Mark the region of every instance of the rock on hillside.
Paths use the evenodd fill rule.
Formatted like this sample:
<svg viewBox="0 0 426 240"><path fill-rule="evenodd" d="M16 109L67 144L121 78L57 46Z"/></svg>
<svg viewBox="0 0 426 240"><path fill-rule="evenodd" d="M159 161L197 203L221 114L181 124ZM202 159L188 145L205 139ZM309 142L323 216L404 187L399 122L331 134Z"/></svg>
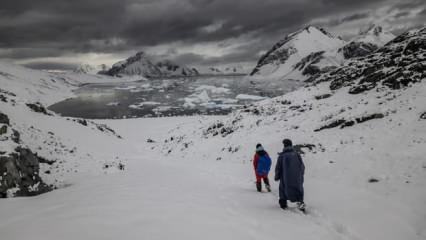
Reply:
<svg viewBox="0 0 426 240"><path fill-rule="evenodd" d="M44 183L39 174L40 166L40 158L29 149L21 146L20 143L20 134L17 130L13 129L9 117L5 114L0 112L0 183L0 198L19 196L31 196L40 194L51 190L51 187Z"/></svg>

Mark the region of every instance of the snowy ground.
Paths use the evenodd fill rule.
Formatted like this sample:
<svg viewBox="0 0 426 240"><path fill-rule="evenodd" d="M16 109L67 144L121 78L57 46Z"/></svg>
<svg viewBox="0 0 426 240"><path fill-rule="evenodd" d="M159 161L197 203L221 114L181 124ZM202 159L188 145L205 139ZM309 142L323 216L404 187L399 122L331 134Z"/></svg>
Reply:
<svg viewBox="0 0 426 240"><path fill-rule="evenodd" d="M16 104L0 103L0 110L10 116L13 127L21 131L23 142L44 157L58 161L52 166L42 166L43 171L50 169L51 173L42 175L47 182L61 187L49 193L30 198L0 199L0 227L1 239L160 239L351 239L393 239L426 239L426 162L424 158L426 154L426 122L418 117L424 110L426 86L424 81L409 89L394 93L372 91L362 95L348 95L344 89L325 99L317 100L313 97L329 92L325 84L312 88L305 88L276 99L269 99L259 104L260 114L242 113L219 117L209 116L95 121L85 126L58 116L49 116L30 111L23 103L36 100L48 104L72 95L70 86L40 93L15 84L2 74L0 78L1 88L16 93ZM306 178L305 191L309 214L304 216L295 210L283 211L277 205L277 184L273 182L273 193L256 193L251 161L255 144L261 141L274 160L284 137L290 137L297 143L310 143L316 146L312 151L305 150ZM358 124L343 129L335 128L314 132L313 130L337 118L349 119L376 112L384 113L385 117ZM222 123L224 128L233 129L226 136L216 135L206 130L214 123ZM122 137L96 129L99 123L106 123ZM34 89L42 91L38 80L33 75ZM28 70L18 69L12 73L18 78ZM125 165L124 172L117 169L119 162ZM369 178L375 178L380 182L368 183Z"/></svg>

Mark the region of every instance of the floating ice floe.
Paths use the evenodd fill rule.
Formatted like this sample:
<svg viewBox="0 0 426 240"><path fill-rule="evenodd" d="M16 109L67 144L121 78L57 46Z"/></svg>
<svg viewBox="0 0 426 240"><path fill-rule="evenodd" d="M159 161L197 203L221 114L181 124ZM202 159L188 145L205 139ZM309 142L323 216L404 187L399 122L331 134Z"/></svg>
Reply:
<svg viewBox="0 0 426 240"><path fill-rule="evenodd" d="M167 106L160 106L153 109L153 111L157 113L159 112L163 112L168 111L177 107Z"/></svg>
<svg viewBox="0 0 426 240"><path fill-rule="evenodd" d="M236 99L241 100L249 100L258 101L262 100L269 99L269 97L265 97L253 95L244 94L240 94L236 96Z"/></svg>
<svg viewBox="0 0 426 240"><path fill-rule="evenodd" d="M238 100L237 99L227 98L218 98L214 99L215 102L219 102L223 104L234 104L238 103Z"/></svg>
<svg viewBox="0 0 426 240"><path fill-rule="evenodd" d="M111 102L106 104L108 106L119 106L120 104L120 102Z"/></svg>
<svg viewBox="0 0 426 240"><path fill-rule="evenodd" d="M135 86L127 86L125 87L117 87L114 89L119 90L130 90L138 88Z"/></svg>
<svg viewBox="0 0 426 240"><path fill-rule="evenodd" d="M160 105L162 103L150 101L145 101L147 102L143 102L135 104L129 105L129 108L136 109L142 109L143 107L150 106Z"/></svg>
<svg viewBox="0 0 426 240"><path fill-rule="evenodd" d="M217 87L209 85L202 85L194 89L198 92L203 91L208 91L213 94L226 94L231 93L231 90L227 88L223 87Z"/></svg>
<svg viewBox="0 0 426 240"><path fill-rule="evenodd" d="M205 90L200 93L195 93L185 98L184 97L185 104L184 102L183 107L190 108L192 108L203 103L207 103L211 100L206 90Z"/></svg>

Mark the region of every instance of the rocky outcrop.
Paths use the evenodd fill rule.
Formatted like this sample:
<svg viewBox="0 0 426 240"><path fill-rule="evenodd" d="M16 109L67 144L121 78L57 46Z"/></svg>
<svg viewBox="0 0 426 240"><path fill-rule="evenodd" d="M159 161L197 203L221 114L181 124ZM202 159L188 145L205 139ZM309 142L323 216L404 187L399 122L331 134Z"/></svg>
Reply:
<svg viewBox="0 0 426 240"><path fill-rule="evenodd" d="M51 187L47 186L42 180L39 175L39 170L40 158L29 149L21 146L20 141L20 133L11 127L9 117L5 114L0 112L0 146L2 146L0 153L0 198L19 196L34 196L51 190Z"/></svg>
<svg viewBox="0 0 426 240"><path fill-rule="evenodd" d="M368 121L375 119L380 119L385 117L385 115L381 113L373 113L375 114L370 114L358 117L354 119L347 120L343 119L334 120L327 124L314 130L314 132L322 131L322 130L334 128L338 127L343 128L354 126L355 124L359 124Z"/></svg>
<svg viewBox="0 0 426 240"><path fill-rule="evenodd" d="M4 124L9 125L10 123L9 117L7 115L0 112L0 124Z"/></svg>
<svg viewBox="0 0 426 240"><path fill-rule="evenodd" d="M48 113L46 108L40 103L38 102L34 103L28 103L25 105L35 112L40 113L47 115L53 115L49 113Z"/></svg>
<svg viewBox="0 0 426 240"><path fill-rule="evenodd" d="M51 188L43 182L39 175L39 160L36 154L35 154L30 150L26 148L18 147L15 151L7 156L0 156L0 197L5 198L5 197L24 196L32 196L47 192L51 190Z"/></svg>
<svg viewBox="0 0 426 240"><path fill-rule="evenodd" d="M338 51L342 53L345 59L349 59L358 57L362 57L372 53L373 52L378 49L378 46L374 44L370 43L358 42L351 42L338 50Z"/></svg>
<svg viewBox="0 0 426 240"><path fill-rule="evenodd" d="M330 89L335 90L349 86L349 93L353 94L357 94L374 89L378 86L383 86L392 89L399 89L413 83L421 81L426 78L426 28L414 30L404 33L373 53L366 56L350 60L343 66L318 76L313 82L315 83L324 82L330 82Z"/></svg>

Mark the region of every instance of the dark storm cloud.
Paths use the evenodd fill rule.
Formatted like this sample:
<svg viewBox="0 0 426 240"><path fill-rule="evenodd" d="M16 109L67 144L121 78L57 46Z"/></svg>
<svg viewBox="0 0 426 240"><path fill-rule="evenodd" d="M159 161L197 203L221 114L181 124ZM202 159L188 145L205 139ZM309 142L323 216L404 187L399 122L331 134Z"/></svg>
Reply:
<svg viewBox="0 0 426 240"><path fill-rule="evenodd" d="M368 12L360 12L362 13L357 13L346 16L342 18L340 18L332 19L326 22L319 24L321 25L329 27L333 26L337 26L343 23L359 20L368 18L370 15L370 13Z"/></svg>
<svg viewBox="0 0 426 240"><path fill-rule="evenodd" d="M78 63L65 63L53 62L49 62L39 61L41 62L37 62L24 64L24 66L31 68L37 69L50 70L60 69L61 70L71 70L75 69L78 65Z"/></svg>
<svg viewBox="0 0 426 240"><path fill-rule="evenodd" d="M337 19L333 16L346 16L335 21L334 25L369 17L367 11L387 4L388 0L231 0L86 0L14 0L2 2L0 9L0 49L6 50L0 58L26 59L33 57L52 57L72 53L114 53L142 49L147 46L166 45L177 41L186 46L196 43L217 42L233 38L237 38L250 33L253 38L260 38L262 43L255 46L237 50L224 56L223 61L237 60L238 56L242 57L256 56L261 45L263 50L283 35L302 27L315 18ZM396 5L398 9L408 9L419 7L420 0L408 0Z"/></svg>
<svg viewBox="0 0 426 240"><path fill-rule="evenodd" d="M409 0L405 1L401 1L401 2L394 5L391 9L408 10L412 9L416 9L417 8L425 5L426 4L424 0Z"/></svg>

